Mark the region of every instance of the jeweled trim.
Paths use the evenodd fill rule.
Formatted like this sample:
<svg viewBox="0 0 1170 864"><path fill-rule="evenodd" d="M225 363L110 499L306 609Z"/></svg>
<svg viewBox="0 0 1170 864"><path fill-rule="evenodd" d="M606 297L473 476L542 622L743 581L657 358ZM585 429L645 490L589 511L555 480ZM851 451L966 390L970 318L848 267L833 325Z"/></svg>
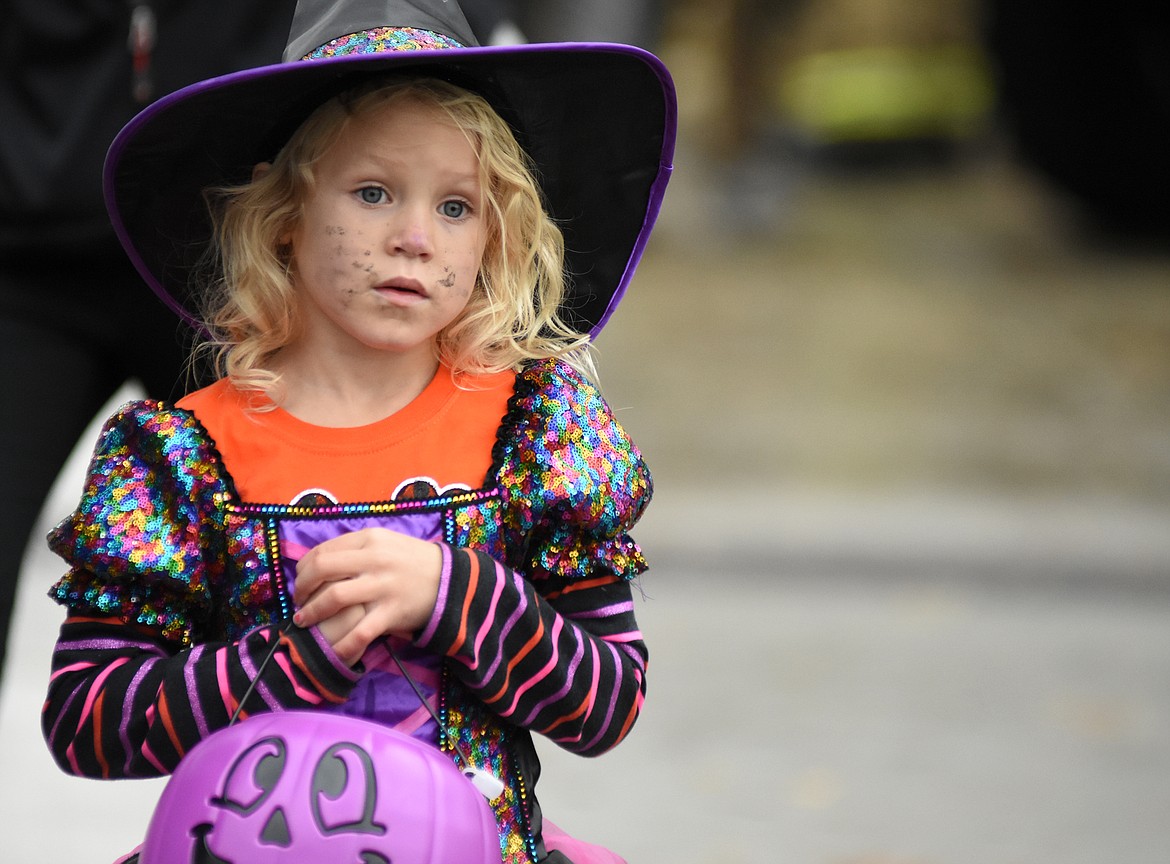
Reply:
<svg viewBox="0 0 1170 864"><path fill-rule="evenodd" d="M293 612L287 581L283 568L280 564L281 559L280 540L277 519L267 519L264 524L264 528L269 558L269 574L273 582L273 590L280 608L280 620L287 620L292 616Z"/></svg>
<svg viewBox="0 0 1170 864"><path fill-rule="evenodd" d="M420 28L398 27L379 27L339 37L315 49L300 59L312 60L351 55L409 51L440 50L465 47L455 39L436 32Z"/></svg>
<svg viewBox="0 0 1170 864"><path fill-rule="evenodd" d="M413 499L389 502L352 503L331 505L262 504L230 502L225 505L226 510L243 515L270 518L344 518L356 516L373 516L397 513L422 512L433 512L480 502L499 495L496 490L476 490L443 495L425 499Z"/></svg>
<svg viewBox="0 0 1170 864"><path fill-rule="evenodd" d="M509 743L509 735L499 722L486 722L486 709L474 699L459 698L460 706L452 707L449 697L461 690L451 676L448 667L444 663L439 706L439 748L457 763L464 757L475 767L490 772L504 783L504 793L491 804L499 831L502 864L534 864L537 859L537 844L531 828L531 803L527 787Z"/></svg>

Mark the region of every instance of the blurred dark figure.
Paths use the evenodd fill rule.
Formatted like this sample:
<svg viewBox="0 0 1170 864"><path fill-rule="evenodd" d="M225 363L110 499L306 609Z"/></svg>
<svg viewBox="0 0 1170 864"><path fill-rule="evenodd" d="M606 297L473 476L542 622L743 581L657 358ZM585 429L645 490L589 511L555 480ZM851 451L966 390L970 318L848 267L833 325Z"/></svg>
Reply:
<svg viewBox="0 0 1170 864"><path fill-rule="evenodd" d="M103 154L120 127L147 103L195 80L281 59L295 0L158 0L143 4L122 0L5 0L0 7L0 394L5 419L0 430L0 671L19 571L29 535L62 464L97 411L127 380L138 379L152 398L169 398L184 393L186 348L178 319L143 284L111 231L101 193Z"/></svg>
<svg viewBox="0 0 1170 864"><path fill-rule="evenodd" d="M1144 239L1170 240L1170 32L1158 3L1069 4L1058 0L985 0L987 44L996 68L1003 117L1022 157L1078 200L1088 214L1107 232Z"/></svg>

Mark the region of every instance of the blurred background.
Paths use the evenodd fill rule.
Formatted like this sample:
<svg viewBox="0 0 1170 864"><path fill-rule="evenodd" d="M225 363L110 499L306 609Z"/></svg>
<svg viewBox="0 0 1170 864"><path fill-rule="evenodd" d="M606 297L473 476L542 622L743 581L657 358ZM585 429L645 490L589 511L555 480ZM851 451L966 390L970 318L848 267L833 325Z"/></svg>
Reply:
<svg viewBox="0 0 1170 864"><path fill-rule="evenodd" d="M661 53L677 79L681 127L675 174L656 233L622 307L598 342L604 390L655 471L656 499L636 534L651 561L640 614L652 650L647 709L630 740L592 762L547 751L542 802L559 825L619 849L632 863L981 864L1170 861L1170 289L1170 31L1124 3L1083 10L1049 0L633 0L625 3L513 4L516 26L529 37L633 40ZM35 724L58 614L43 594L60 569L37 544L26 560L0 705L0 773L0 811L21 861L107 860L136 842L157 784L112 784L99 805L92 782L54 776ZM45 528L72 507L80 481L78 454L41 519ZM63 812L77 830L58 830Z"/></svg>

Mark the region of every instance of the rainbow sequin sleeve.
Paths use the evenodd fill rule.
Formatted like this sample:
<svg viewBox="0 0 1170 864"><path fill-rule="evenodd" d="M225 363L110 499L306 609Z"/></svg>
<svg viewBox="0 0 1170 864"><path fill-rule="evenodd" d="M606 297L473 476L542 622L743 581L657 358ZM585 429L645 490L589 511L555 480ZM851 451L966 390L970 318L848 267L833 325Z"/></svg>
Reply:
<svg viewBox="0 0 1170 864"><path fill-rule="evenodd" d="M49 594L75 612L95 612L157 629L169 638L187 644L211 607L211 591L224 562L222 505L228 495L214 448L192 414L154 402L130 402L106 423L91 461L79 507L49 534L49 547L71 567Z"/></svg>
<svg viewBox="0 0 1170 864"><path fill-rule="evenodd" d="M628 534L647 506L652 494L652 478L640 452L620 424L596 387L571 367L557 360L535 362L521 373L496 453L497 477L506 498L504 530L508 548L525 550L522 560L508 562L523 569L530 578L542 572L564 578L585 578L600 569L630 580L647 568L640 549Z"/></svg>

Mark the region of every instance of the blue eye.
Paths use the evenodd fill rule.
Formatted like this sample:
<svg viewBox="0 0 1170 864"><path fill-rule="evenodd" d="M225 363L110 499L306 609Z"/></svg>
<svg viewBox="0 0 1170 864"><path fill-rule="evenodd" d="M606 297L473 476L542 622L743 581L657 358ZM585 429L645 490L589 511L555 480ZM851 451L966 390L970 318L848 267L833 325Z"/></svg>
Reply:
<svg viewBox="0 0 1170 864"><path fill-rule="evenodd" d="M460 201L456 200L451 200L443 203L440 209L441 213L446 217L455 219L459 219L466 215L468 209L467 205Z"/></svg>
<svg viewBox="0 0 1170 864"><path fill-rule="evenodd" d="M358 194L362 201L367 204L376 204L381 203L385 200L386 194L384 190L374 185L369 187L364 187L358 190Z"/></svg>

